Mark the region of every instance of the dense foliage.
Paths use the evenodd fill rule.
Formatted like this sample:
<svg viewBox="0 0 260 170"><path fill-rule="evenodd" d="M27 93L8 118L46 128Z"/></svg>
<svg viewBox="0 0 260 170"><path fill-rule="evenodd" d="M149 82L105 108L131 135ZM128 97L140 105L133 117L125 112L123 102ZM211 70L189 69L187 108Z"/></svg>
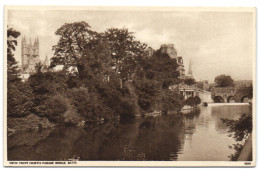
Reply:
<svg viewBox="0 0 260 170"><path fill-rule="evenodd" d="M11 82L13 83L8 83L8 87L7 94L8 98L7 99L7 110L8 116L13 117L22 117L27 115L30 114L31 110L31 109L33 106L33 101L31 100L33 96L32 92L28 84L29 83L15 82Z"/></svg>
<svg viewBox="0 0 260 170"><path fill-rule="evenodd" d="M201 99L197 96L193 96L195 97L190 97L185 100L184 103L186 105L194 107L198 106L201 102Z"/></svg>
<svg viewBox="0 0 260 170"><path fill-rule="evenodd" d="M17 31L12 28L8 28L7 31L7 83L8 87L7 94L8 95L7 102L7 110L8 116L13 117L19 117L28 115L33 104L32 100L28 100L32 97L32 93L31 90L28 85L28 83L22 83L19 77L19 72L16 60L15 60L13 52L15 49L16 44L17 46L17 42L16 38L20 37L20 32Z"/></svg>
<svg viewBox="0 0 260 170"><path fill-rule="evenodd" d="M19 72L18 68L17 63L14 57L13 51L15 51L15 46L17 46L17 41L16 39L20 36L20 32L17 31L12 28L8 28L7 31L7 74L8 82L13 83L11 82L19 81L19 76L18 78Z"/></svg>
<svg viewBox="0 0 260 170"><path fill-rule="evenodd" d="M231 135L237 142L237 143L233 145L233 146L236 151L235 153L230 156L230 157L232 161L236 161L240 154L242 150L243 146L243 144L241 144L241 141L245 141L252 132L252 113L248 114L242 114L241 117L235 120L223 119L221 120L229 127L229 131L228 131Z"/></svg>
<svg viewBox="0 0 260 170"><path fill-rule="evenodd" d="M125 29L111 28L102 33L97 32L92 30L88 23L83 22L67 23L61 26L55 33L59 37L59 41L53 47L54 55L51 59L51 63L50 68L44 70L40 64L36 64L36 72L29 77L24 83L19 77L19 71L12 53L17 43L15 39L21 34L13 29L8 29L8 116L20 117L32 114L49 119L48 120L57 124L69 124L76 125L80 123L96 122L114 120L129 120L137 114L142 114L156 110L160 110L165 113L171 110L180 110L183 106L182 97L176 92L169 90L170 86L180 83L179 77L178 66L175 59L171 59L167 54L163 54L160 49L155 52L152 57L148 57L145 49L147 45L136 40L133 33ZM53 71L62 64L63 69L59 71Z"/></svg>
<svg viewBox="0 0 260 170"><path fill-rule="evenodd" d="M215 82L217 87L232 87L234 84L234 80L230 77L232 76L226 75L222 74L224 75L220 75L216 77L215 78Z"/></svg>
<svg viewBox="0 0 260 170"><path fill-rule="evenodd" d="M192 85L197 83L196 82L194 78L186 78L185 80L184 78L184 83L188 85Z"/></svg>

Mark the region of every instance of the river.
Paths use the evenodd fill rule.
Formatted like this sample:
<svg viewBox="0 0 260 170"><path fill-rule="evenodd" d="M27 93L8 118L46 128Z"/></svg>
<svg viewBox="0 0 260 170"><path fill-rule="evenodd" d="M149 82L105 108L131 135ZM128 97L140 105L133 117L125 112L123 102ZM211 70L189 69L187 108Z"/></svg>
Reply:
<svg viewBox="0 0 260 170"><path fill-rule="evenodd" d="M237 119L244 113L251 113L249 105L244 105L212 104L207 107L200 107L199 110L183 114L170 114L163 116L154 117L136 118L132 121L127 123L105 123L101 125L94 125L86 129L82 129L74 127L57 127L53 129L47 129L40 132L31 132L12 136L8 138L8 160L67 160L73 158L77 158L80 160L161 160L170 161L174 160L181 161L226 161L230 160L229 156L235 152L235 149L231 146L237 142L227 133L228 128L221 120L221 118L232 119Z"/></svg>

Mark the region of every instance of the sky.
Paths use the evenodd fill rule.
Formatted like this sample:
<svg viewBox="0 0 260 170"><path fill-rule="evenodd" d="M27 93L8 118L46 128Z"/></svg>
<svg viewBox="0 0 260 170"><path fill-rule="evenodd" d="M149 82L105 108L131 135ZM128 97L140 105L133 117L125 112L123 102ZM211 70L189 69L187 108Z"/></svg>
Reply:
<svg viewBox="0 0 260 170"><path fill-rule="evenodd" d="M55 31L65 23L70 23L80 21L86 21L90 26L93 31L102 32L109 28L127 28L134 33L136 40L146 43L154 49L159 49L161 44L169 43L174 44L179 56L183 57L185 68L188 71L189 62L192 61L192 69L194 77L197 81L202 80L208 80L213 83L215 77L221 74L229 75L235 80L252 80L255 53L254 49L255 41L254 39L255 33L253 12L227 12L189 11L142 11L84 10L8 10L7 25L21 32L21 35L18 39L18 44L14 54L19 63L21 60L21 37L25 35L28 41L31 37L32 41L38 36L40 44L40 58L43 60L47 54L49 58L53 56L52 46L58 43L59 37L55 35Z"/></svg>

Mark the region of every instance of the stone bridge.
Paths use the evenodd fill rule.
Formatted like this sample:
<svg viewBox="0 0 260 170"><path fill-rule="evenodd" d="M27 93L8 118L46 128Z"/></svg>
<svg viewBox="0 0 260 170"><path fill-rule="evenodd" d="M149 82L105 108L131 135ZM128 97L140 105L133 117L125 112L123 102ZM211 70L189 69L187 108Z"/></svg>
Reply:
<svg viewBox="0 0 260 170"><path fill-rule="evenodd" d="M240 88L239 89L235 87L215 87L211 89L211 96L214 101L214 102L218 103L222 103L239 102L249 102L250 100L248 94L248 87Z"/></svg>

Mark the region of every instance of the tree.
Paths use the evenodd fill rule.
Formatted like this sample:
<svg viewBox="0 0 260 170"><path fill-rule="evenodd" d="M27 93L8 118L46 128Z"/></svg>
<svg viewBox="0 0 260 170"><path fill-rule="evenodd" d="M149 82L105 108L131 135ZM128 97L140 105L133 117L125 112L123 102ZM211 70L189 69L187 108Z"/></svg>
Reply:
<svg viewBox="0 0 260 170"><path fill-rule="evenodd" d="M7 31L7 73L8 83L15 82L13 81L18 81L20 80L19 76L19 72L18 68L17 63L14 57L13 51L15 51L15 46L17 46L17 41L16 39L20 36L20 32L12 28L8 28Z"/></svg>
<svg viewBox="0 0 260 170"><path fill-rule="evenodd" d="M64 121L64 115L67 110L72 106L70 106L70 102L68 98L67 97L60 94L59 94L49 97L46 101L46 105L48 105L48 106L46 110L46 114L45 116L50 120L57 123L63 123Z"/></svg>
<svg viewBox="0 0 260 170"><path fill-rule="evenodd" d="M179 77L179 71L177 70L178 66L178 65L175 59L171 59L168 54L161 53L161 51L159 50L154 53L154 55L145 63L141 65L143 65L143 69L145 73L145 77L148 79L152 79L158 81L163 89L168 89L170 85L178 84L180 81L178 77Z"/></svg>
<svg viewBox="0 0 260 170"><path fill-rule="evenodd" d="M186 78L184 81L184 83L190 86L191 85L195 84L196 82L194 78Z"/></svg>
<svg viewBox="0 0 260 170"><path fill-rule="evenodd" d="M80 78L85 78L92 74L103 73L106 68L103 68L109 65L110 61L109 48L103 40L100 34L91 30L90 31L90 27L87 22L82 21L82 22L67 23L61 26L55 33L55 34L60 36L60 38L57 45L53 46L55 52L52 58L51 67L54 67L59 64L64 65L65 70L71 67L77 68L78 73Z"/></svg>
<svg viewBox="0 0 260 170"><path fill-rule="evenodd" d="M8 88L7 93L7 111L8 117L21 117L30 114L31 109L33 105L32 100L31 102L32 94L31 90L29 87L27 83L24 83L20 81L18 68L17 63L14 57L13 51L15 51L17 45L17 41L16 39L20 36L20 32L12 28L8 28L7 31L7 84Z"/></svg>
<svg viewBox="0 0 260 170"><path fill-rule="evenodd" d="M170 110L180 111L183 106L181 100L181 95L178 95L180 94L174 92L167 89L163 89L162 94L162 112L165 114Z"/></svg>
<svg viewBox="0 0 260 170"><path fill-rule="evenodd" d="M188 98L184 101L185 106L186 105L194 107L193 106L195 105L193 97L190 97Z"/></svg>
<svg viewBox="0 0 260 170"><path fill-rule="evenodd" d="M104 104L102 99L99 93L89 91L88 88L84 87L79 87L81 88L74 88L69 91L68 95L69 99L70 97L71 103L76 109L79 114L87 121L97 121L101 118L106 118L110 116L111 116L112 112L110 108L105 104Z"/></svg>
<svg viewBox="0 0 260 170"><path fill-rule="evenodd" d="M134 82L137 90L139 106L146 111L152 109L161 110L166 113L170 110L179 110L182 106L181 100L181 96L169 90L169 86L180 83L179 76L179 71L177 70L178 66L175 59L171 59L168 54L161 53L158 49L150 58L144 58L141 62L139 70L135 75Z"/></svg>
<svg viewBox="0 0 260 170"><path fill-rule="evenodd" d="M31 113L31 108L33 107L32 96L33 98L32 92L28 84L20 81L14 81L16 82L8 83L7 98L7 113L8 117L22 117L27 115Z"/></svg>
<svg viewBox="0 0 260 170"><path fill-rule="evenodd" d="M184 103L186 105L192 106L193 107L199 105L201 103L201 99L197 96L193 96L195 97L190 97L185 100Z"/></svg>
<svg viewBox="0 0 260 170"><path fill-rule="evenodd" d="M197 96L193 97L193 98L195 106L199 105L201 102L201 100L199 96Z"/></svg>
<svg viewBox="0 0 260 170"><path fill-rule="evenodd" d="M119 74L121 79L124 81L131 79L132 75L136 72L136 69L140 63L140 61L143 55L144 55L144 51L147 45L138 41L136 41L134 35L133 37L133 33L128 31L128 29L109 28L103 35L104 39L107 41L111 52L111 54L113 61L113 66L115 67L115 71Z"/></svg>
<svg viewBox="0 0 260 170"><path fill-rule="evenodd" d="M230 87L234 85L234 80L230 77L232 76L226 75L222 74L224 75L220 75L215 78L215 82L217 87Z"/></svg>
<svg viewBox="0 0 260 170"><path fill-rule="evenodd" d="M147 80L135 80L134 83L136 93L138 96L138 103L142 110L147 111L152 108L150 107L153 105L157 102L156 99L159 92L159 84L158 82L154 80L149 80L149 79Z"/></svg>
<svg viewBox="0 0 260 170"><path fill-rule="evenodd" d="M30 99L33 103L34 104L31 110L32 112L33 113L39 116L46 116L47 112L46 111L49 107L47 103L46 104L47 99L48 99L54 95L59 94L66 93L67 87L67 76L64 71L56 72L46 72L42 73L41 70L41 65L38 65L39 67L38 71L34 74L29 77L28 82L30 86L29 88L32 90L32 94L33 94L32 98Z"/></svg>

